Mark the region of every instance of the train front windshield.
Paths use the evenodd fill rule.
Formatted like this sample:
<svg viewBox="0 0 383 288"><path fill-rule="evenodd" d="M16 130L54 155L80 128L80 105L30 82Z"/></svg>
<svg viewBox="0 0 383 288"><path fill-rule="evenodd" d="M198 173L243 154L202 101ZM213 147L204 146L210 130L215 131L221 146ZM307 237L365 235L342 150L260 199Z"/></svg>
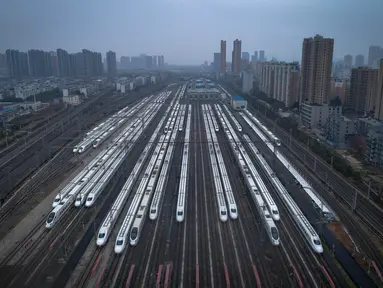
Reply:
<svg viewBox="0 0 383 288"><path fill-rule="evenodd" d="M280 238L279 237L277 229L275 227L271 227L271 230L272 238L276 240Z"/></svg>
<svg viewBox="0 0 383 288"><path fill-rule="evenodd" d="M51 223L53 220L55 216L55 212L51 212L48 217L47 219L47 223Z"/></svg>
<svg viewBox="0 0 383 288"><path fill-rule="evenodd" d="M130 236L132 240L135 240L137 237L138 232L138 228L136 227L134 227L131 232L131 236Z"/></svg>

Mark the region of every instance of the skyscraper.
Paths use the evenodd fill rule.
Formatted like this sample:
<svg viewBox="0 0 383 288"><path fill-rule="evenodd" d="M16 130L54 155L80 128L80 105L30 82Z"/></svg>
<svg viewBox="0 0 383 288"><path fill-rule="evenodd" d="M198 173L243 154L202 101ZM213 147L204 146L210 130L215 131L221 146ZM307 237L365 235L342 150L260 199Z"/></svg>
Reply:
<svg viewBox="0 0 383 288"><path fill-rule="evenodd" d="M265 51L264 50L260 50L259 53L259 61L262 62L266 61L265 55Z"/></svg>
<svg viewBox="0 0 383 288"><path fill-rule="evenodd" d="M28 51L29 75L33 77L43 77L48 76L46 71L45 70L46 66L45 61L46 60L45 56L45 52L41 50L35 50L33 49Z"/></svg>
<svg viewBox="0 0 383 288"><path fill-rule="evenodd" d="M383 59L380 60L380 65L379 69L377 85L377 93L375 107L375 118L381 120L383 120Z"/></svg>
<svg viewBox="0 0 383 288"><path fill-rule="evenodd" d="M107 74L112 77L116 75L117 70L116 53L111 51L109 51L106 53L107 69Z"/></svg>
<svg viewBox="0 0 383 288"><path fill-rule="evenodd" d="M225 40L221 40L220 55L221 58L220 63L220 72L225 73L226 71L226 42Z"/></svg>
<svg viewBox="0 0 383 288"><path fill-rule="evenodd" d="M254 51L254 55L252 55L252 57L251 61L254 63L258 61L258 51Z"/></svg>
<svg viewBox="0 0 383 288"><path fill-rule="evenodd" d="M344 62L346 66L346 68L351 68L352 66L353 60L353 56L349 54L348 54L344 56Z"/></svg>
<svg viewBox="0 0 383 288"><path fill-rule="evenodd" d="M355 65L356 67L360 67L364 66L364 56L360 54L359 54L355 56Z"/></svg>
<svg viewBox="0 0 383 288"><path fill-rule="evenodd" d="M328 102L328 97L330 93L332 63L334 44L334 39L328 38L324 38L317 34L314 38L305 38L303 41L302 50L301 75L300 102L306 101L309 103L324 104Z"/></svg>
<svg viewBox="0 0 383 288"><path fill-rule="evenodd" d="M351 77L351 84L350 89L349 96L346 103L356 111L362 113L368 113L373 110L376 103L376 95L377 97L376 88L378 76L378 70L365 67L360 67L352 69Z"/></svg>
<svg viewBox="0 0 383 288"><path fill-rule="evenodd" d="M158 57L158 68L163 68L164 66L164 57L165 56L161 55L159 56Z"/></svg>
<svg viewBox="0 0 383 288"><path fill-rule="evenodd" d="M154 69L158 67L157 60L157 56L152 56L152 66Z"/></svg>
<svg viewBox="0 0 383 288"><path fill-rule="evenodd" d="M221 62L221 53L214 53L214 59L213 66L214 72L218 73L221 72L221 66L220 68Z"/></svg>
<svg viewBox="0 0 383 288"><path fill-rule="evenodd" d="M232 72L237 73L239 73L241 68L241 41L237 39L233 42L232 62Z"/></svg>
<svg viewBox="0 0 383 288"><path fill-rule="evenodd" d="M29 75L28 64L28 60L25 53L20 52L17 50L6 49L6 60L9 76L16 79L21 79Z"/></svg>
<svg viewBox="0 0 383 288"><path fill-rule="evenodd" d="M383 48L379 46L371 46L369 47L368 62L368 66L371 67L373 66L374 61L376 61L378 59L383 58Z"/></svg>
<svg viewBox="0 0 383 288"><path fill-rule="evenodd" d="M70 71L69 62L69 55L66 50L61 49L57 49L57 56L58 72L58 76L61 77L65 77L69 76L69 69Z"/></svg>
<svg viewBox="0 0 383 288"><path fill-rule="evenodd" d="M249 52L242 52L242 59L245 60L250 61L250 56Z"/></svg>

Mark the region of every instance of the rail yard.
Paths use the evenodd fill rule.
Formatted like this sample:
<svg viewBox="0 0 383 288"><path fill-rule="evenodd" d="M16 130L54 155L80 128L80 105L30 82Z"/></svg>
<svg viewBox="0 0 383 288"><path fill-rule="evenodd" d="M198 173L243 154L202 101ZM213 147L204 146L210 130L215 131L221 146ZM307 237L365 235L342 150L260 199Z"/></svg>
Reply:
<svg viewBox="0 0 383 288"><path fill-rule="evenodd" d="M1 234L0 270L3 287L346 287L350 286L377 287L381 284L382 257L369 243L362 246L370 256L374 264L369 275L350 257L350 266L355 267L353 278L340 263L323 235L323 230L330 221L337 222L344 217L323 194L299 166L276 133L272 132L252 110L235 111L224 101L216 99L187 99L188 82L170 84L162 89L134 99L115 99L120 105L91 106L103 97L92 99L89 111L66 117L59 132L56 123L48 139L37 134L36 141L11 156L4 155L0 168L5 178L21 174L19 182L6 185L2 192L7 201L0 211L0 221L9 227L10 232ZM23 218L12 214L23 206L29 198L41 190L47 191ZM45 156L46 146L50 152L46 166L27 164L34 155ZM77 133L71 118L83 117L87 123L83 133ZM70 170L55 187L42 185L42 179L48 183L50 178ZM13 217L19 218L14 224L5 224ZM101 109L109 112L102 115L94 112ZM55 137L67 133L72 136ZM221 86L222 93L229 93Z"/></svg>

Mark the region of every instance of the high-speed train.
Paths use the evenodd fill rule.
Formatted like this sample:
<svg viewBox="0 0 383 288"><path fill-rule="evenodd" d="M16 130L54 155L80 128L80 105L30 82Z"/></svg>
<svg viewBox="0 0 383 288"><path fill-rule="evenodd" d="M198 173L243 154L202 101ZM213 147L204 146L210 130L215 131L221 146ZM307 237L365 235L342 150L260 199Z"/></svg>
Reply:
<svg viewBox="0 0 383 288"><path fill-rule="evenodd" d="M210 105L206 105L207 111L208 111L207 116L207 120L210 131L211 137L214 144L214 148L218 163L218 166L221 173L223 186L225 194L229 209L229 214L231 219L237 219L238 215L237 206L232 191L230 182L227 174L226 167L222 155L215 132L214 127L212 120L212 112L210 109Z"/></svg>
<svg viewBox="0 0 383 288"><path fill-rule="evenodd" d="M251 174L248 166L244 160L242 155L243 149L238 148L232 134L236 135L231 125L220 109L219 105L215 105L216 110L222 117L219 118L223 127L238 164L243 176L244 176L245 182L249 190L258 210L259 215L264 225L266 232L271 243L276 246L280 244L279 233L274 221L271 216L257 187L253 178Z"/></svg>
<svg viewBox="0 0 383 288"><path fill-rule="evenodd" d="M154 144L155 139L156 139L167 116L170 111L170 107L169 106L164 115L157 126L156 130L155 130L140 156L137 162L125 183L121 191L117 197L105 218L102 224L97 237L96 244L98 246L102 246L106 244L108 239L121 212L125 203L131 192L134 184L139 176L142 169L149 155L149 152Z"/></svg>
<svg viewBox="0 0 383 288"><path fill-rule="evenodd" d="M213 176L215 187L218 206L220 220L224 222L227 221L228 216L226 203L221 182L221 178L219 173L219 169L216 158L214 147L210 133L207 119L207 115L208 111L206 110L205 106L202 107L203 111L203 118L205 126L207 137L209 153L211 168L212 168Z"/></svg>
<svg viewBox="0 0 383 288"><path fill-rule="evenodd" d="M185 207L187 187L188 173L189 150L190 129L191 123L191 105L189 105L188 115L187 119L185 135L185 140L183 149L182 162L181 171L180 182L178 190L178 194L176 214L176 221L180 222L184 221L185 215Z"/></svg>
<svg viewBox="0 0 383 288"><path fill-rule="evenodd" d="M267 129L265 125L264 125L255 117L247 110L244 110L245 114L246 115L254 122L270 140L271 141L276 145L279 146L281 145L281 142L278 137L277 137L268 129Z"/></svg>
<svg viewBox="0 0 383 288"><path fill-rule="evenodd" d="M299 207L295 202L282 184L260 152L250 140L247 134L243 136L249 146L263 170L265 171L268 176L270 181L278 193L279 196L286 206L292 216L303 236L311 248L317 253L323 253L323 247L320 240L318 235L307 219L301 211Z"/></svg>

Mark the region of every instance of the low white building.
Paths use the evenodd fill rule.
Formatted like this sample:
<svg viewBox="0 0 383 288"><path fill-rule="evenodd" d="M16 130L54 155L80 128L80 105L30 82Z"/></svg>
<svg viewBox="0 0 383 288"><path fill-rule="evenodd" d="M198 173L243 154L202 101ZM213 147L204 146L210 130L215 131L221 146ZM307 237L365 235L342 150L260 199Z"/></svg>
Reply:
<svg viewBox="0 0 383 288"><path fill-rule="evenodd" d="M85 97L88 97L88 91L86 87L82 87L84 88L80 88L80 93L83 93Z"/></svg>
<svg viewBox="0 0 383 288"><path fill-rule="evenodd" d="M71 105L77 105L81 104L81 99L80 95L69 95L67 96L63 96L63 102L68 104Z"/></svg>
<svg viewBox="0 0 383 288"><path fill-rule="evenodd" d="M324 127L329 116L329 115L342 116L342 106L335 106L314 104L302 103L300 112L301 114L301 118L302 122L306 127L311 128Z"/></svg>
<svg viewBox="0 0 383 288"><path fill-rule="evenodd" d="M238 96L234 96L233 95L231 104L234 110L242 110L247 109L247 101L242 98L243 97Z"/></svg>

